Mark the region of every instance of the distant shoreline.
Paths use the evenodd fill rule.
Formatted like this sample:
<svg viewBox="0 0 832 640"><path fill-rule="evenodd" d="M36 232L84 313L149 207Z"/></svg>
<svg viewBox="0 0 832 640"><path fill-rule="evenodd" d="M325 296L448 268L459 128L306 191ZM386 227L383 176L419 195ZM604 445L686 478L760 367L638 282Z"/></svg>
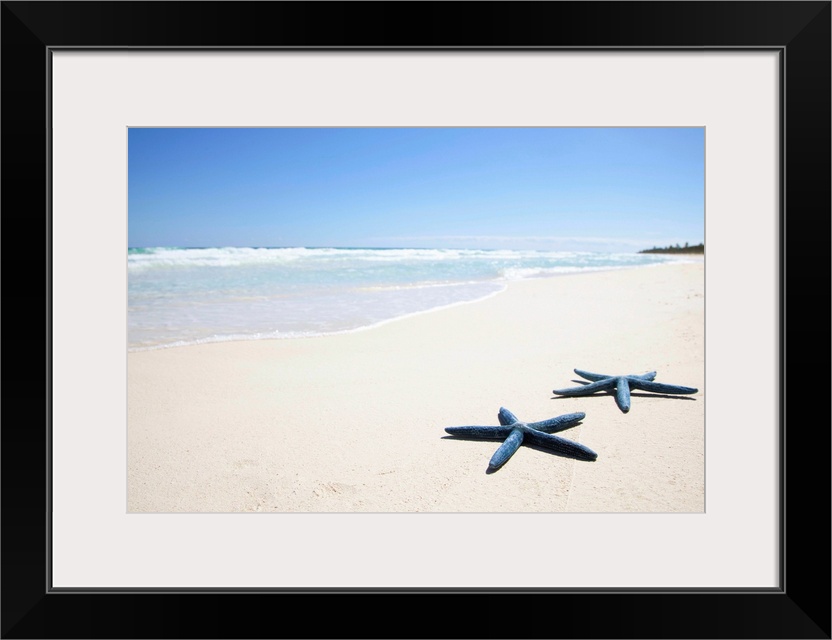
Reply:
<svg viewBox="0 0 832 640"><path fill-rule="evenodd" d="M660 248L656 247L649 249L639 251L640 254L666 254L670 255L689 254L704 255L704 244L680 247L679 245Z"/></svg>
<svg viewBox="0 0 832 640"><path fill-rule="evenodd" d="M704 255L704 251L668 251L664 250L656 251L649 250L645 251L641 251L640 253L650 254L657 255Z"/></svg>

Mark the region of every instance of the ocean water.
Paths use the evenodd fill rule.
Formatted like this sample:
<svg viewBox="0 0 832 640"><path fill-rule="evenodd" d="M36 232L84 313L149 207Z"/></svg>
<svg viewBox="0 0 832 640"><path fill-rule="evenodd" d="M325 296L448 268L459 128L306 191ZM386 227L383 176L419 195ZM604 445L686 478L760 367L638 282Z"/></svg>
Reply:
<svg viewBox="0 0 832 640"><path fill-rule="evenodd" d="M404 316L473 301L499 293L512 280L685 261L683 257L651 254L558 252L507 250L309 248L180 248L158 247L128 249L128 350L140 350L218 341L301 337L363 329Z"/></svg>

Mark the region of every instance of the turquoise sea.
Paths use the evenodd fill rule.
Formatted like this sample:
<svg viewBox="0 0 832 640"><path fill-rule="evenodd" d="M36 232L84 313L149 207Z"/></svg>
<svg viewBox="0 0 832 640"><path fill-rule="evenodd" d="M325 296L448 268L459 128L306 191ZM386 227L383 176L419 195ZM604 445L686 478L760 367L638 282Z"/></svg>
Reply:
<svg viewBox="0 0 832 640"><path fill-rule="evenodd" d="M525 250L310 248L260 248L232 247L198 248L156 247L128 249L128 349L139 350L218 341L299 337L358 330L412 314L477 300L501 292L509 281L528 278L551 277L569 273L639 267L691 259L677 256L631 253L552 252Z"/></svg>

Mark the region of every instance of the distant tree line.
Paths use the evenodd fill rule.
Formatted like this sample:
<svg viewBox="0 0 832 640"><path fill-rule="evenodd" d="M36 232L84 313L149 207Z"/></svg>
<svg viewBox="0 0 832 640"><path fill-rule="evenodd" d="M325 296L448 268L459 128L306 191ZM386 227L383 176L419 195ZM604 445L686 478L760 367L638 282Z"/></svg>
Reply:
<svg viewBox="0 0 832 640"><path fill-rule="evenodd" d="M655 247L655 246L651 249L642 250L638 253L689 253L704 254L704 242L697 245L689 245L687 242L682 247L678 243L674 246L668 246L663 248Z"/></svg>

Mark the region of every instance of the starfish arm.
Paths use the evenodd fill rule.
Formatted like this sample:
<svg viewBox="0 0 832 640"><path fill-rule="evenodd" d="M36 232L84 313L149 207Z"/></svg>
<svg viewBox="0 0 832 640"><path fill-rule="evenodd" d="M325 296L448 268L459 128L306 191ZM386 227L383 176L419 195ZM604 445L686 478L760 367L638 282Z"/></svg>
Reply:
<svg viewBox="0 0 832 640"><path fill-rule="evenodd" d="M520 421L512 412L505 408L501 407L498 414L498 418L501 425L506 426Z"/></svg>
<svg viewBox="0 0 832 640"><path fill-rule="evenodd" d="M518 428L514 428L500 447L495 452L489 462L489 470L494 470L498 469L506 463L514 453L518 450L524 439L524 432Z"/></svg>
<svg viewBox="0 0 832 640"><path fill-rule="evenodd" d="M577 387L565 389L555 389L552 393L565 396L579 396L590 395L599 391L613 388L616 382L616 378L609 378Z"/></svg>
<svg viewBox="0 0 832 640"><path fill-rule="evenodd" d="M576 368L572 371L578 375L588 380L593 381L598 381L606 379L614 376L607 375L594 373L582 370Z"/></svg>
<svg viewBox="0 0 832 640"><path fill-rule="evenodd" d="M698 389L684 386L672 385L643 380L631 380L630 383L633 388L652 392L668 394L693 394L698 392Z"/></svg>
<svg viewBox="0 0 832 640"><path fill-rule="evenodd" d="M564 455L588 461L593 461L597 459L597 453L593 451L584 445L558 436L552 435L529 429L524 431L528 443L538 446L543 447Z"/></svg>
<svg viewBox="0 0 832 640"><path fill-rule="evenodd" d="M630 386L626 377L619 377L616 382L616 393L615 400L619 408L623 413L627 413L630 409Z"/></svg>
<svg viewBox="0 0 832 640"><path fill-rule="evenodd" d="M563 430L574 426L584 419L586 414L582 412L567 414L546 420L532 423L528 423L528 427L547 433L551 433Z"/></svg>
<svg viewBox="0 0 832 640"><path fill-rule="evenodd" d="M573 371L578 375L588 380L594 381L598 381L610 378L614 378L619 377L605 374L599 374L577 369ZM648 380L652 380L656 377L657 373L656 371L626 377L631 378L631 377Z"/></svg>
<svg viewBox="0 0 832 640"><path fill-rule="evenodd" d="M465 438L484 439L504 439L511 433L512 429L508 427L480 426L457 426L455 427L446 427L445 430L448 434Z"/></svg>

